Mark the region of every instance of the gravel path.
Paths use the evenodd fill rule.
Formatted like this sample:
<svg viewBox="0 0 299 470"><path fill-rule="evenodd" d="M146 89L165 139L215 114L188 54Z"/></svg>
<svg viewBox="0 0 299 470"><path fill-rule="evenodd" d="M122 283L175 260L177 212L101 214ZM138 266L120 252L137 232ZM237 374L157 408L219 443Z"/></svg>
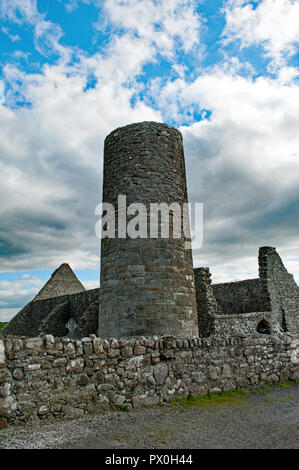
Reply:
<svg viewBox="0 0 299 470"><path fill-rule="evenodd" d="M228 403L209 406L166 405L134 410L129 412L108 412L75 420L1 429L0 434L0 449L39 449L44 448L55 449L156 449L160 448L177 449L197 449L262 448L273 449L282 448L299 449L299 386L295 385L288 388L276 388L267 392L252 393Z"/></svg>

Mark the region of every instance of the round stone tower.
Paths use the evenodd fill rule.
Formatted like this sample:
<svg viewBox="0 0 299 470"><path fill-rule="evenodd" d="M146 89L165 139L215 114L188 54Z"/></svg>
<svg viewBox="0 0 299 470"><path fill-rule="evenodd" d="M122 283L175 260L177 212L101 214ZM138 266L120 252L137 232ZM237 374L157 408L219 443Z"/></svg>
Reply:
<svg viewBox="0 0 299 470"><path fill-rule="evenodd" d="M174 238L173 226L178 219L170 210L169 225L169 238L161 237L166 218L159 213L160 219L154 219L158 212L152 211L152 206L177 203L181 209L187 201L186 179L182 137L178 130L162 123L150 122L141 122L119 128L110 133L105 140L104 157L103 203L110 203L115 209L115 238L102 238L101 247L101 285L99 323L99 337L153 336L152 335L198 336L198 326L192 255L192 251L186 247L186 239L183 229L179 237ZM128 235L124 227L129 231L130 223L135 229ZM158 220L158 232L155 232L154 220ZM146 208L146 215L140 209L140 204ZM183 217L179 216L181 226ZM127 222L124 226L124 216ZM114 228L114 222L109 226ZM137 224L136 213L139 217Z"/></svg>

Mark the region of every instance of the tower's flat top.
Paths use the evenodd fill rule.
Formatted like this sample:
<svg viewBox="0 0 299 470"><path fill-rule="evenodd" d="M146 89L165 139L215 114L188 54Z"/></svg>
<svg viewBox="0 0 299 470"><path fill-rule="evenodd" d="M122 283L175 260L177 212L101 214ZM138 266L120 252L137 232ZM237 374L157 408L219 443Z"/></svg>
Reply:
<svg viewBox="0 0 299 470"><path fill-rule="evenodd" d="M105 140L105 141L110 138L112 137L116 137L118 134L129 133L135 129L141 128L146 129L146 128L151 129L155 129L153 128L164 130L162 129L167 130L171 132L175 132L176 133L182 137L182 135L180 131L176 128L162 122L150 121L145 121L141 122L133 123L123 126L119 127L110 132L107 136Z"/></svg>

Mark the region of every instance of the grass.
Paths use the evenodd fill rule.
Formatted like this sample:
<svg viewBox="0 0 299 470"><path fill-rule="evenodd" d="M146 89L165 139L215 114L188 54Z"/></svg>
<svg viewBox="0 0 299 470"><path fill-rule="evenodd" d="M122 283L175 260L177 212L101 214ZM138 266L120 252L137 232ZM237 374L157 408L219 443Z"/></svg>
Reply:
<svg viewBox="0 0 299 470"><path fill-rule="evenodd" d="M256 388L257 389L252 390L252 393L259 393L271 391L271 390L279 388L288 388L299 384L299 380L291 379L287 381L282 381L274 383L271 383L265 384Z"/></svg>
<svg viewBox="0 0 299 470"><path fill-rule="evenodd" d="M231 391L226 391L211 393L209 392L206 394L198 396L194 396L190 394L186 397L181 397L170 401L171 404L178 404L186 406L201 406L201 407L217 405L218 404L237 403L245 397L252 393L261 393L270 391L277 388L288 388L299 384L299 380L291 380L286 381L282 381L275 383L271 383L260 386L250 390L242 389L238 389Z"/></svg>
<svg viewBox="0 0 299 470"><path fill-rule="evenodd" d="M237 389L239 390L217 392L213 393L208 392L207 394L202 395L198 396L194 396L190 394L186 397L177 398L171 401L172 404L181 404L187 406L208 406L227 403L235 402L239 399L243 398L251 392L244 389Z"/></svg>
<svg viewBox="0 0 299 470"><path fill-rule="evenodd" d="M118 406L118 409L121 411L126 412L130 412L130 409L128 405L126 405L122 404Z"/></svg>
<svg viewBox="0 0 299 470"><path fill-rule="evenodd" d="M0 331L1 331L3 327L8 323L6 322L0 322Z"/></svg>

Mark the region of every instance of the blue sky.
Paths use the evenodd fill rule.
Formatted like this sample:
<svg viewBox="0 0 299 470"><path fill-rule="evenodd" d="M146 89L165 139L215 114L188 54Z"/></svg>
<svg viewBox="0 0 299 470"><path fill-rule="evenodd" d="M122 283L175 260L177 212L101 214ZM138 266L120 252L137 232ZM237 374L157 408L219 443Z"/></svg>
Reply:
<svg viewBox="0 0 299 470"><path fill-rule="evenodd" d="M299 139L298 132L299 110L299 0L209 0L0 0L0 179L1 189L0 216L0 320L8 319L37 293L55 268L64 262L68 262L88 289L99 283L99 242L94 231L96 220L94 210L101 197L103 143L105 136L115 128L133 122L148 120L163 121L180 129L183 134L190 201L204 202L204 246L193 253L194 265L209 266L216 282L257 276L257 250L262 245L276 246L289 270L299 282L298 199L299 167Z"/></svg>

